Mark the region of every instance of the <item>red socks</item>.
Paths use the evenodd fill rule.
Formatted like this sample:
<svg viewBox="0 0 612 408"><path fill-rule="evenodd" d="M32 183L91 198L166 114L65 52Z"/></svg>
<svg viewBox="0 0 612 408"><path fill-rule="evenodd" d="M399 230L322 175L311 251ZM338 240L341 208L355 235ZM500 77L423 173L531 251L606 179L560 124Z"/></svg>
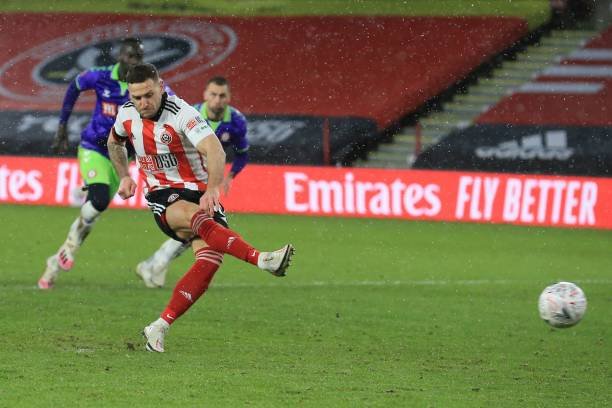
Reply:
<svg viewBox="0 0 612 408"><path fill-rule="evenodd" d="M221 264L223 258L223 254L208 247L200 249L196 253L196 261L184 276L178 282L175 287L171 298L166 308L161 315L161 318L170 324L176 319L186 312L191 306L206 290L215 273Z"/></svg>
<svg viewBox="0 0 612 408"><path fill-rule="evenodd" d="M259 252L242 239L239 234L217 223L202 211L198 211L192 218L191 223L192 230L207 243L208 247L196 251L196 261L186 274L181 278L174 288L172 296L166 308L160 317L170 325L189 309L194 302L205 292L215 273L222 262L223 254L227 253L252 264L257 265Z"/></svg>
<svg viewBox="0 0 612 408"><path fill-rule="evenodd" d="M191 227L192 231L204 240L210 248L218 252L227 253L237 258L256 265L259 256L259 252L240 237L240 235L232 230L224 227L213 220L213 218L207 215L202 211L198 211L193 216L191 220Z"/></svg>

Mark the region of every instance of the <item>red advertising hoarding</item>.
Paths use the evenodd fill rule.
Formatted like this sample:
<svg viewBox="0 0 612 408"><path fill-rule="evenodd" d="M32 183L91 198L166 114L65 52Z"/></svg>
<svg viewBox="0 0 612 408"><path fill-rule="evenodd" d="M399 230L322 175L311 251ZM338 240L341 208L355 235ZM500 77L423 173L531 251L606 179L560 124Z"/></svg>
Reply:
<svg viewBox="0 0 612 408"><path fill-rule="evenodd" d="M527 225L612 229L612 178L596 178L429 171L286 166L270 166L250 165L235 181L229 196L221 198L228 212L309 215L343 217L361 217L464 222L505 223ZM73 159L32 158L0 156L0 203L67 206L72 204L71 192L81 185L77 161ZM126 201L115 197L112 207L144 208L143 186L140 180L136 196ZM132 167L133 175L137 177L137 169Z"/></svg>

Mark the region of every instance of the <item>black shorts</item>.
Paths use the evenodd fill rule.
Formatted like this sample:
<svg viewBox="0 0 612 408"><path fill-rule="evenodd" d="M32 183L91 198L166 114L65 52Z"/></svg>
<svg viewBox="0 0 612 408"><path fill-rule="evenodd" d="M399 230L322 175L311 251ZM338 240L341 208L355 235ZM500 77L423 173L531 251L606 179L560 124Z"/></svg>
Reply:
<svg viewBox="0 0 612 408"><path fill-rule="evenodd" d="M204 192L196 191L187 189L168 188L148 192L145 197L148 205L154 215L155 220L160 229L168 236L178 241L185 243L191 241L179 238L166 221L166 209L175 202L182 200L198 204L200 199ZM219 210L215 212L213 219L222 226L229 228L223 206Z"/></svg>

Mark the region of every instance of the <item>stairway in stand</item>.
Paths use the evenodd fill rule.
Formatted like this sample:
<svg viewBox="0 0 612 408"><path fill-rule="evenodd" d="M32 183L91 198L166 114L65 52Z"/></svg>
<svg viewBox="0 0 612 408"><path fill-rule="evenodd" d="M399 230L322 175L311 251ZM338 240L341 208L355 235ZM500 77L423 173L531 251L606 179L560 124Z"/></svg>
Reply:
<svg viewBox="0 0 612 408"><path fill-rule="evenodd" d="M385 168L410 168L419 150L433 144L454 130L470 126L476 118L518 87L530 81L535 75L546 67L555 64L562 57L579 48L596 35L597 31L577 30L554 30L542 37L539 42L516 54L514 59L504 61L499 67L492 70L487 76L478 78L478 82L467 89L466 93L457 93L450 102L443 103L441 110L433 112L421 118L418 125L406 127L393 136L391 142L379 144L377 150L369 152L367 160L359 160L354 163L354 167Z"/></svg>

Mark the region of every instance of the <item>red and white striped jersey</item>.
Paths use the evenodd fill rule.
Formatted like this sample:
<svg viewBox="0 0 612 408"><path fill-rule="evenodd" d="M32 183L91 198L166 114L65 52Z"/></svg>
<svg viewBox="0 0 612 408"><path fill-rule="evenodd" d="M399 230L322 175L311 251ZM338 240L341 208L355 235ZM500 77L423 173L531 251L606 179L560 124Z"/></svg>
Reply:
<svg viewBox="0 0 612 408"><path fill-rule="evenodd" d="M197 150L195 146L203 139L210 136L216 137L213 131L195 108L175 95L169 96L164 93L161 106L157 116L151 119L142 118L131 101L126 103L119 109L114 126L114 135L121 139L129 138L135 149L136 158L141 176L145 181L149 191L165 188L184 188L205 192L208 179L205 158Z"/></svg>

